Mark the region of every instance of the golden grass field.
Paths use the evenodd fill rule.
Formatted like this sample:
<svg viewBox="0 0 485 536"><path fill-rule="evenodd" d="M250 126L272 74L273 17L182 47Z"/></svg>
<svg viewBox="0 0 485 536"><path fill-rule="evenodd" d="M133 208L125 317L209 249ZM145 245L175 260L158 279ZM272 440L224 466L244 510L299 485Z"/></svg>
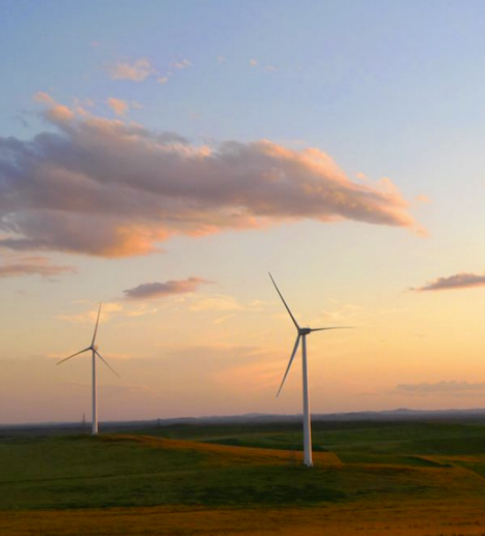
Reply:
<svg viewBox="0 0 485 536"><path fill-rule="evenodd" d="M253 535L271 535L382 536L434 536L485 535L485 501L469 498L457 500L453 498L441 501L409 501L404 504L394 501L384 501L378 504L362 502L350 505L327 505L313 508L247 509L211 509L200 507L143 507L53 511L0 512L0 534L12 536L30 536L47 535L51 536L108 535L124 536L133 535L186 536L190 535L205 536L221 534L230 536Z"/></svg>

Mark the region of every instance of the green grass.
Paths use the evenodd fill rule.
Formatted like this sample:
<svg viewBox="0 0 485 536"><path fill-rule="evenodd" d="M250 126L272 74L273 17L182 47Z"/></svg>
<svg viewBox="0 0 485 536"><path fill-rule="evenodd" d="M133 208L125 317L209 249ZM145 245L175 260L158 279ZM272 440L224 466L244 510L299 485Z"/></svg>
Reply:
<svg viewBox="0 0 485 536"><path fill-rule="evenodd" d="M250 466L238 463L228 464L224 457L201 451L180 448L166 449L133 441L76 436L72 437L37 438L30 441L11 442L0 445L0 509L38 509L53 508L60 509L117 506L145 506L161 504L212 505L280 504L300 502L310 503L328 500L333 501L343 499L344 493L320 484L317 472L312 474L298 467L276 466Z"/></svg>
<svg viewBox="0 0 485 536"><path fill-rule="evenodd" d="M325 456L310 470L294 461L301 444L301 430L298 424L191 426L174 426L143 431L161 439L151 439L140 434L129 436L60 436L0 439L0 510L57 509L168 505L231 507L313 506L328 503L343 503L368 500L424 498L437 499L451 494L485 498L485 426L472 423L405 422L401 423L314 423L314 450L336 452L343 465L327 464ZM263 456L260 451L237 447L253 447L275 449L280 453ZM203 442L202 446L192 443L165 441L163 437ZM231 445L227 449L217 445Z"/></svg>
<svg viewBox="0 0 485 536"><path fill-rule="evenodd" d="M313 424L313 450L322 452L329 451L334 452L346 463L395 463L407 465L421 465L425 463L414 457L418 455L444 455L485 453L485 424L470 422L405 422L317 422ZM302 439L301 425L297 423L287 424L276 423L246 426L236 425L193 426L189 425L176 425L168 427L145 430L143 432L163 437L201 441L228 445L301 451Z"/></svg>

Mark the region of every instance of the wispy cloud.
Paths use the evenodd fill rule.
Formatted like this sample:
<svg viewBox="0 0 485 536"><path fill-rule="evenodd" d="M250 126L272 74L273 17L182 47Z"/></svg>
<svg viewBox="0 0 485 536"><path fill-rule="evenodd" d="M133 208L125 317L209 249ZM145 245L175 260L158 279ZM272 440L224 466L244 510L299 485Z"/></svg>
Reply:
<svg viewBox="0 0 485 536"><path fill-rule="evenodd" d="M49 278L66 273L76 273L77 271L73 266L52 265L47 258L38 256L40 257L24 257L9 259L0 264L0 278L4 278L24 276L37 275L45 278Z"/></svg>
<svg viewBox="0 0 485 536"><path fill-rule="evenodd" d="M186 58L179 60L175 60L170 64L170 68L180 70L193 66L192 62Z"/></svg>
<svg viewBox="0 0 485 536"><path fill-rule="evenodd" d="M229 141L214 147L192 145L178 134L153 132L133 123L77 114L71 109L52 100L46 96L42 102L48 105L43 117L56 131L45 131L28 141L0 137L0 227L7 235L0 239L0 245L14 250L55 250L109 257L118 257L145 254L156 250L156 244L174 235L202 236L228 230L258 229L274 224L310 219L322 222L348 220L413 229L418 228L408 211L408 204L390 180L369 185L353 183L328 155L317 149L292 150L267 140L246 143Z"/></svg>
<svg viewBox="0 0 485 536"><path fill-rule="evenodd" d="M116 115L120 116L124 116L128 110L129 106L127 102L121 99L115 98L114 99L113 97L108 99L108 104L113 111L114 111Z"/></svg>
<svg viewBox="0 0 485 536"><path fill-rule="evenodd" d="M95 323L97 318L99 304L96 304L87 311L81 313L69 314L63 314L57 315L57 318L75 324ZM106 322L114 315L121 312L123 308L122 305L116 302L102 303L100 318L100 322Z"/></svg>
<svg viewBox="0 0 485 536"><path fill-rule="evenodd" d="M125 301L103 302L102 305L100 319L101 322L106 322L112 319L134 318L149 315L156 314L159 310L154 301ZM71 302L76 306L83 306L84 311L60 314L56 316L56 318L75 324L95 323L97 317L99 304L84 299Z"/></svg>
<svg viewBox="0 0 485 536"><path fill-rule="evenodd" d="M158 299L174 295L190 293L195 292L200 285L209 283L209 281L196 277L192 277L182 280L173 280L165 282L154 282L141 284L136 287L129 289L123 291L126 299L133 300L137 300Z"/></svg>
<svg viewBox="0 0 485 536"><path fill-rule="evenodd" d="M250 67L254 68L258 67L258 70L269 73L277 71L277 69L275 65L269 64L265 65L260 63L257 59L251 58L249 62Z"/></svg>
<svg viewBox="0 0 485 536"><path fill-rule="evenodd" d="M173 75L175 71L179 71L193 66L192 62L186 58L174 60L169 64L169 69L164 73L157 77L157 82L162 85L167 83Z"/></svg>
<svg viewBox="0 0 485 536"><path fill-rule="evenodd" d="M395 391L396 392L422 396L435 395L449 395L454 396L479 395L485 395L485 382L472 383L465 381L441 381L435 383L401 384L396 386Z"/></svg>
<svg viewBox="0 0 485 536"><path fill-rule="evenodd" d="M466 273L460 273L458 274L446 277L442 277L428 283L421 287L415 288L411 288L411 290L422 292L423 291L433 291L477 287L485 285L485 275Z"/></svg>
<svg viewBox="0 0 485 536"><path fill-rule="evenodd" d="M109 106L118 117L123 117L132 109L141 109L143 106L139 103L135 101L130 102L117 98L112 97L107 100Z"/></svg>
<svg viewBox="0 0 485 536"><path fill-rule="evenodd" d="M130 80L136 82L141 82L151 75L156 74L156 70L147 58L140 58L132 63L126 62L120 62L108 67L108 71L112 79L117 80Z"/></svg>

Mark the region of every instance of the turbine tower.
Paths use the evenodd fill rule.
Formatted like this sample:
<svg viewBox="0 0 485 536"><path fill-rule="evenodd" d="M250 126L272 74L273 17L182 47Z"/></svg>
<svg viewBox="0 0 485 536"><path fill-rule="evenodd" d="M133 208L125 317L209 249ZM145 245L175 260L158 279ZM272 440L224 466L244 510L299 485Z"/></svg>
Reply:
<svg viewBox="0 0 485 536"><path fill-rule="evenodd" d="M100 303L92 341L90 346L68 357L63 359L56 364L58 365L76 356L88 351L92 351L92 435L98 435L98 421L97 398L97 386L96 363L96 357L102 360L105 364L115 375L119 377L117 373L107 362L98 351L98 347L95 343L98 327L101 309L101 303Z"/></svg>
<svg viewBox="0 0 485 536"><path fill-rule="evenodd" d="M302 369L303 391L303 427L304 449L304 466L313 467L312 452L311 429L310 399L309 394L306 338L311 332L338 329L349 329L349 326L335 327L311 328L304 328L300 327L293 315L270 272L269 274L272 282L285 307L291 318L297 330L297 336L289 362L285 373L277 394L278 397L282 389L299 346L300 340L302 344Z"/></svg>

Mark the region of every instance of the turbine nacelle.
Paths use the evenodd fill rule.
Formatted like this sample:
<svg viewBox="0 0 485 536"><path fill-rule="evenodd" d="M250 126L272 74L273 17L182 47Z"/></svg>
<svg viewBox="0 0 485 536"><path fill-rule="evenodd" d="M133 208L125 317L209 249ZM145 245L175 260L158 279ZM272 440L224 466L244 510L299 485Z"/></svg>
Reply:
<svg viewBox="0 0 485 536"><path fill-rule="evenodd" d="M299 328L298 331L299 335L301 336L310 334L313 330L310 328Z"/></svg>

